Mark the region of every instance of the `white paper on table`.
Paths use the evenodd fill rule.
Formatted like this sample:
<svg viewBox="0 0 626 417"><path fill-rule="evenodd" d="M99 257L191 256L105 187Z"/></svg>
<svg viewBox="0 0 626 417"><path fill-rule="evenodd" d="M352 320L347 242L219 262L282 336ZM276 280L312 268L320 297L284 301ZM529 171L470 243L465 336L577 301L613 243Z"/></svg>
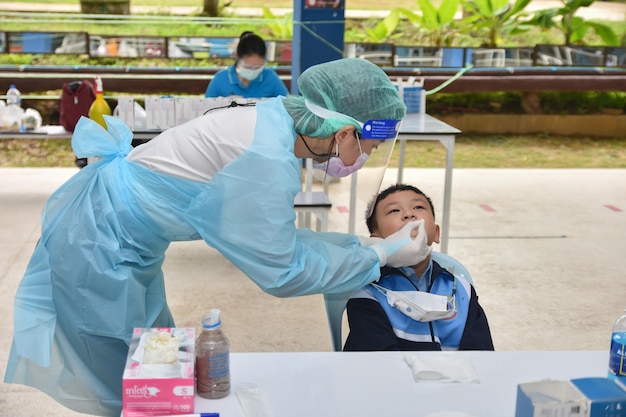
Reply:
<svg viewBox="0 0 626 417"><path fill-rule="evenodd" d="M260 390L256 384L250 383L244 383L236 387L235 393L239 401L245 416L248 417L272 417L264 398Z"/></svg>
<svg viewBox="0 0 626 417"><path fill-rule="evenodd" d="M405 354L405 360L411 369L414 377L415 382L448 382L471 383L479 383L480 380L471 359L449 355L435 355Z"/></svg>

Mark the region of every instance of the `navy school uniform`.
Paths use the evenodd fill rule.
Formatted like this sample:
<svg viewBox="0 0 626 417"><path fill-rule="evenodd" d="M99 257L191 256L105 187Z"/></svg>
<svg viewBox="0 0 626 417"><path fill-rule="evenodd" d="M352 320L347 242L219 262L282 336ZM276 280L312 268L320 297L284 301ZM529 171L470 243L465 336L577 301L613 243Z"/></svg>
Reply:
<svg viewBox="0 0 626 417"><path fill-rule="evenodd" d="M486 315L478 302L478 298L474 288L464 277L456 277L432 260L422 280L429 278L427 282L426 290L433 294L450 296L454 293L458 313L450 319L422 322L409 318L387 302L387 297L374 287L369 285L353 293L347 304L347 313L350 329L343 351L384 351L391 350L408 351L431 350L494 350L492 339ZM394 291L417 291L415 276L411 277L400 269L383 267L378 285Z"/></svg>

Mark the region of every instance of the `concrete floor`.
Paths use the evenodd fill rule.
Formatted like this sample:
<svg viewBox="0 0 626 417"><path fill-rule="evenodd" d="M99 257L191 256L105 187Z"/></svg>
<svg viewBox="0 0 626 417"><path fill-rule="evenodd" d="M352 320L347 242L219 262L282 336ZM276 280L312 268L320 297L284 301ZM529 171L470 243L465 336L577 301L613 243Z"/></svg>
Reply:
<svg viewBox="0 0 626 417"><path fill-rule="evenodd" d="M496 350L608 350L611 324L626 307L626 293L624 260L626 256L626 170L583 170L455 169L453 181L449 253L463 262L472 274L483 307L490 321ZM234 352L265 351L331 351L331 343L321 295L281 300L265 294L218 253L201 242L174 243L168 251L165 270L169 304L179 327L199 327L201 315L213 307L222 308L224 326ZM0 168L0 315L4 317L0 329L5 336L0 344L0 370L5 370L12 334L13 296L39 235L39 214L48 196L77 170L69 168ZM72 417L81 415L65 409L43 394L23 386L0 384L0 417ZM404 182L416 185L432 197L439 219L443 196L443 169L405 169ZM349 179L330 185L329 193L333 204L329 230L344 232L348 230ZM391 184L396 176L395 170L389 169L383 186ZM367 233L360 215L356 230L359 235Z"/></svg>

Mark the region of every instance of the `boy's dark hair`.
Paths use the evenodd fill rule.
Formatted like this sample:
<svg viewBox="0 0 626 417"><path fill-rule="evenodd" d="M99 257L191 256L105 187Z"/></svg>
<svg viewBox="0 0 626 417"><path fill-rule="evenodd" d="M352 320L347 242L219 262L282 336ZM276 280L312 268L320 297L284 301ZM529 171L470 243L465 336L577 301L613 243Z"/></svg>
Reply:
<svg viewBox="0 0 626 417"><path fill-rule="evenodd" d="M265 42L261 37L257 35L250 31L244 31L240 36L239 41L237 47L237 58L241 58L245 56L255 54L260 56L265 59L267 50Z"/></svg>
<svg viewBox="0 0 626 417"><path fill-rule="evenodd" d="M388 196L397 192L404 191L411 191L417 194L425 197L431 209L434 220L435 214L434 205L429 197L419 189L413 186L405 184L395 184L380 192L376 197L376 198L369 203L366 218L366 224L370 233L371 233L378 228L376 220L376 212L379 202Z"/></svg>

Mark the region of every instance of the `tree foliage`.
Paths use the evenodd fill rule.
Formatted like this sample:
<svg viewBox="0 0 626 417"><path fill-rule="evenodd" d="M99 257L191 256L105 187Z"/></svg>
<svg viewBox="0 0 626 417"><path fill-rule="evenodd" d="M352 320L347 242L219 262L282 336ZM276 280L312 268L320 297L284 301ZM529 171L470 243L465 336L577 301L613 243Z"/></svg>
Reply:
<svg viewBox="0 0 626 417"><path fill-rule="evenodd" d="M545 29L557 28L563 33L565 45L584 44L585 37L590 29L594 31L603 41L606 45L619 45L619 40L617 34L608 26L602 23L591 20L588 20L576 15L579 10L584 7L588 7L593 4L596 0L561 0L563 7L541 10L535 13L529 24L537 25Z"/></svg>
<svg viewBox="0 0 626 417"><path fill-rule="evenodd" d="M443 0L438 8L429 0L418 0L418 5L422 14L417 14L404 8L398 8L401 13L420 31L424 33L429 40L429 43L434 46L449 46L452 42L457 31L457 26L455 23L455 17L460 4L460 0Z"/></svg>
<svg viewBox="0 0 626 417"><path fill-rule="evenodd" d="M524 10L531 0L518 0L512 5L506 0L463 0L463 5L466 11L467 16L462 22L463 30L477 30L480 32L486 32L488 41L484 42L484 46L491 47L496 47L501 45L503 41L509 35L523 33L531 29L530 25L524 23L523 19L526 15Z"/></svg>

